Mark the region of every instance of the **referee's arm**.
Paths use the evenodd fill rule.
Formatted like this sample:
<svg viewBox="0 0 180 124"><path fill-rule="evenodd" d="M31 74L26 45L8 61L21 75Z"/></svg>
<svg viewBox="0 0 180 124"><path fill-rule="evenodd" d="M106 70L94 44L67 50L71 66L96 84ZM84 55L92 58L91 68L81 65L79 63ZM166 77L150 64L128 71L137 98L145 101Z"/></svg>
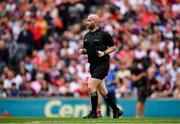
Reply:
<svg viewBox="0 0 180 124"><path fill-rule="evenodd" d="M98 56L101 57L105 55L109 54L115 51L116 50L116 46L114 45L110 47L109 47L104 51L98 51Z"/></svg>
<svg viewBox="0 0 180 124"><path fill-rule="evenodd" d="M115 51L116 50L116 46L114 45L108 48L108 49L104 51L105 54L109 54Z"/></svg>

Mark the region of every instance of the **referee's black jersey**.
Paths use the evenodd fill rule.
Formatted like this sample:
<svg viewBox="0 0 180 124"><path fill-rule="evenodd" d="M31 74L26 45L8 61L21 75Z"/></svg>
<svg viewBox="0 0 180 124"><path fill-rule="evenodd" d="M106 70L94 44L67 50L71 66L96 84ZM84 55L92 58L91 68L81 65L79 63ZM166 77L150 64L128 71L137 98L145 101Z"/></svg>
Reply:
<svg viewBox="0 0 180 124"><path fill-rule="evenodd" d="M89 31L85 36L84 39L84 45L83 47L87 50L88 58L88 62L91 64L98 64L106 62L109 62L109 57L110 59L109 55L106 55L102 57L98 57L97 52L98 51L103 51L107 49L109 47L113 46L114 44L114 42L112 36L108 33L104 31L100 28L98 29L94 32Z"/></svg>

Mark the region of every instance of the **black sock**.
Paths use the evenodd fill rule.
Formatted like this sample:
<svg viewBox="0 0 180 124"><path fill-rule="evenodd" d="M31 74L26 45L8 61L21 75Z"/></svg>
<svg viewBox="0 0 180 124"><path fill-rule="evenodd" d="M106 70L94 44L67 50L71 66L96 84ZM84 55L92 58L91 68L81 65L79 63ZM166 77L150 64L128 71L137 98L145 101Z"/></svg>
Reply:
<svg viewBox="0 0 180 124"><path fill-rule="evenodd" d="M112 111L115 111L119 109L112 98L109 94L109 92L105 97L104 95L104 99L107 104L114 110Z"/></svg>
<svg viewBox="0 0 180 124"><path fill-rule="evenodd" d="M90 93L91 99L92 112L95 113L96 113L97 109L98 101L98 96L97 92L92 92L94 93Z"/></svg>

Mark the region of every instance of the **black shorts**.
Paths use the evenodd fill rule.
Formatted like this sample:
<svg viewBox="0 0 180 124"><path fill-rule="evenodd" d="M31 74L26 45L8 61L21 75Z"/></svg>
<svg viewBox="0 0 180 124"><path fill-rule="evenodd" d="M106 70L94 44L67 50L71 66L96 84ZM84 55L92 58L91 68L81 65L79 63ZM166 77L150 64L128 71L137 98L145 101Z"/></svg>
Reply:
<svg viewBox="0 0 180 124"><path fill-rule="evenodd" d="M92 78L94 78L102 80L108 75L109 67L109 63L103 63L101 64L90 64L90 73Z"/></svg>
<svg viewBox="0 0 180 124"><path fill-rule="evenodd" d="M138 101L141 102L145 102L148 96L148 91L146 87L142 87L138 88Z"/></svg>

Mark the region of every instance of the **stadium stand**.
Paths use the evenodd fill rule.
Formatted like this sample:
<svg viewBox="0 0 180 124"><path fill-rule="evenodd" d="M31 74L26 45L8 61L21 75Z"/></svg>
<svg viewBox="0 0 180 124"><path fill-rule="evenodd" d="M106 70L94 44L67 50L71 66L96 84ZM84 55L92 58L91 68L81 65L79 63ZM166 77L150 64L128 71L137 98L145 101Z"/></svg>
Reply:
<svg viewBox="0 0 180 124"><path fill-rule="evenodd" d="M101 23L101 27L112 35L117 46L117 51L111 55L110 75L114 75L113 79L108 77L112 83L116 83L116 96L119 98L132 98L136 97L136 87L131 78L132 73L131 70L136 62L135 68L140 68L146 73L146 77L150 91L149 97L154 98L180 98L180 0L15 0L1 0L0 5L0 97L29 97L60 96L83 97L88 96L86 83L89 75L86 56L79 56L78 49L83 45L83 36L87 31L83 23L86 17L90 13L97 13L100 17Z"/></svg>

